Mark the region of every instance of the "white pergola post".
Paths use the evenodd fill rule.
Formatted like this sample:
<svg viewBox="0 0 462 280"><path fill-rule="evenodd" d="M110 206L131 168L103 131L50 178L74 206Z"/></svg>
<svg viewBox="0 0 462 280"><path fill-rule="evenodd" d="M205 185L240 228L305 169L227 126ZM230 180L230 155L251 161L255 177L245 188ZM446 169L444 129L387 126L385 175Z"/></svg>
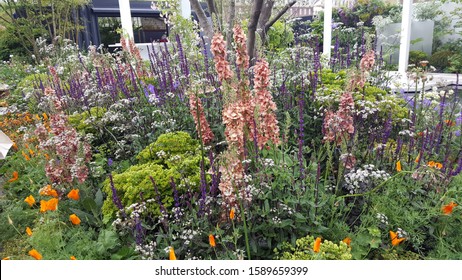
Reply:
<svg viewBox="0 0 462 280"><path fill-rule="evenodd" d="M408 63L410 46L412 14L412 6L413 0L403 0L402 20L401 27L400 47L399 52L399 60L398 71L404 78L407 69Z"/></svg>
<svg viewBox="0 0 462 280"><path fill-rule="evenodd" d="M131 15L130 2L129 0L118 0L122 27L123 33L123 35L128 35L131 40L133 40L134 39L132 23Z"/></svg>
<svg viewBox="0 0 462 280"><path fill-rule="evenodd" d="M191 15L191 10L190 1L188 0L181 0L180 3L180 9L182 17L186 19L190 19Z"/></svg>
<svg viewBox="0 0 462 280"><path fill-rule="evenodd" d="M329 61L330 59L331 55L331 51L332 29L332 12L333 0L324 0L324 21L323 42L323 51L324 57L325 55Z"/></svg>

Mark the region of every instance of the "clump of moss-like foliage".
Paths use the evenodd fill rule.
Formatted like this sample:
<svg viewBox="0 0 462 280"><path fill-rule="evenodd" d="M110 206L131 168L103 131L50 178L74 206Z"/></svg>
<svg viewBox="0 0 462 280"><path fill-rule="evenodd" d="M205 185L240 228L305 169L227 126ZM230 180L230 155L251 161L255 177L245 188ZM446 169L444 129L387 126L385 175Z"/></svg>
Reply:
<svg viewBox="0 0 462 280"><path fill-rule="evenodd" d="M342 241L336 244L329 240L325 240L321 243L319 252L313 252L313 246L316 239L312 236L308 235L308 236L297 239L295 247L287 242L282 243L280 250L275 249L276 259L283 260L352 260L351 248L347 244Z"/></svg>
<svg viewBox="0 0 462 280"><path fill-rule="evenodd" d="M120 174L113 174L113 182L118 196L122 203L125 207L141 201L141 195L144 200L161 198L163 204L167 209L173 204L172 185L172 181L174 183L178 192L181 193L189 189L193 190L199 188L200 184L200 164L202 159L200 145L198 141L191 138L189 134L185 132L173 132L162 135L153 143L140 152L137 157L139 164L132 166ZM107 194L107 198L104 203L102 210L104 218L104 222L108 222L114 219L118 210L112 200L112 192L109 178L104 183L103 189ZM148 213L155 215L160 215L160 208L158 203L148 203ZM209 163L208 159L204 158L205 169ZM151 176L155 183L155 187L152 181ZM159 191L157 195L155 188Z"/></svg>

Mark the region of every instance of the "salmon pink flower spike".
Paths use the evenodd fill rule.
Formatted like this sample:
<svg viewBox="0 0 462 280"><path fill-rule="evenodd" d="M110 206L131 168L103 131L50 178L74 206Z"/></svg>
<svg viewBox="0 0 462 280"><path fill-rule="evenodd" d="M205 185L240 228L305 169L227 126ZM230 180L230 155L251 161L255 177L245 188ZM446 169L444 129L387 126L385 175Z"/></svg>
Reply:
<svg viewBox="0 0 462 280"><path fill-rule="evenodd" d="M214 139L214 135L206 118L205 115L201 100L194 94L189 94L190 107L190 111L196 124L196 131L200 132L200 136L203 144L206 145L210 143Z"/></svg>
<svg viewBox="0 0 462 280"><path fill-rule="evenodd" d="M270 73L268 61L261 59L255 65L254 77L255 107L257 111L256 115L258 116L257 123L257 135L259 148L261 149L270 141L276 145L280 143L278 122L276 118L275 112L277 109L276 105L273 100L272 96L268 89L270 82Z"/></svg>
<svg viewBox="0 0 462 280"><path fill-rule="evenodd" d="M214 56L215 67L219 77L219 80L223 82L224 81L230 82L233 75L228 62L226 59L226 43L221 33L217 33L212 37L211 47L211 51Z"/></svg>
<svg viewBox="0 0 462 280"><path fill-rule="evenodd" d="M236 44L236 63L241 69L245 70L249 68L249 56L247 52L246 46L247 42L246 36L241 26L236 24L233 29L233 35L234 41Z"/></svg>

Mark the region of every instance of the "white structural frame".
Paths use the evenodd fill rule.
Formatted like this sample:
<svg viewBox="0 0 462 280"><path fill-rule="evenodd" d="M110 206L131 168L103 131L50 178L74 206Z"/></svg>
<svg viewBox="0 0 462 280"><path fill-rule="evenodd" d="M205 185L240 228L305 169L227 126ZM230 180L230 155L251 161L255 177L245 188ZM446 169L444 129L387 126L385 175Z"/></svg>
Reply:
<svg viewBox="0 0 462 280"><path fill-rule="evenodd" d="M323 45L323 54L329 61L330 59L331 55L331 51L332 29L332 16L333 0L324 0L324 18Z"/></svg>
<svg viewBox="0 0 462 280"><path fill-rule="evenodd" d="M410 46L411 30L412 18L412 8L413 0L403 0L402 20L401 27L400 47L399 54L399 58L398 73L404 76L406 72L408 65L409 54ZM324 0L324 19L323 42L323 53L326 58L330 61L331 53L332 27L332 18L333 0Z"/></svg>
<svg viewBox="0 0 462 280"><path fill-rule="evenodd" d="M134 39L132 23L131 14L130 1L128 0L118 0L121 20L122 29L123 31L123 35L127 35L132 41Z"/></svg>
<svg viewBox="0 0 462 280"><path fill-rule="evenodd" d="M398 71L404 78L408 65L409 54L410 46L411 31L412 17L412 6L413 0L403 0L402 20L401 27L400 47L399 52L399 60Z"/></svg>

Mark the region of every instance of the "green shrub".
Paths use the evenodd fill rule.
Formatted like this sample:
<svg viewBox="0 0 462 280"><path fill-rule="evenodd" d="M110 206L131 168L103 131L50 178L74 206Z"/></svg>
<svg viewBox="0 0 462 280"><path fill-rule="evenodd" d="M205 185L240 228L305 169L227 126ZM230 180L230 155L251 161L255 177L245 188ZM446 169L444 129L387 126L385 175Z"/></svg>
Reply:
<svg viewBox="0 0 462 280"><path fill-rule="evenodd" d="M337 245L331 241L325 240L321 243L320 247L320 251L317 253L312 250L315 240L313 236L307 236L296 240L296 244L294 248L289 242L284 242L281 247L281 253L276 249L275 251L276 255L276 259L283 260L352 260L351 250L349 246L342 241Z"/></svg>
<svg viewBox="0 0 462 280"><path fill-rule="evenodd" d="M184 132L175 132L161 135L156 141L139 153L137 157L141 163L132 166L122 173L113 175L114 186L122 203L126 207L140 201L140 193L144 200L151 199L158 199L150 175L154 180L163 204L167 208L171 206L173 201L171 182L173 180L179 193L183 193L189 188L198 190L200 183L200 163L202 159L199 149L199 143ZM104 223L114 219L118 210L112 200L112 192L109 178L104 182L104 190L108 195L103 207ZM149 214L160 215L160 210L158 203L148 203ZM205 158L205 165L209 161Z"/></svg>
<svg viewBox="0 0 462 280"><path fill-rule="evenodd" d="M103 117L107 110L105 108L99 107L92 107L89 111L85 111L81 113L76 113L68 117L70 125L71 124L78 131L84 134L91 133L97 133L96 128L91 124L92 120L100 119Z"/></svg>
<svg viewBox="0 0 462 280"><path fill-rule="evenodd" d="M419 51L413 50L409 52L409 62L410 64L419 65L420 62L426 60L428 60L428 57L426 53L422 51Z"/></svg>
<svg viewBox="0 0 462 280"><path fill-rule="evenodd" d="M442 50L444 51L440 51L433 53L429 60L430 65L434 67L438 70L445 70L449 65L449 57L453 55L454 54L450 51Z"/></svg>

